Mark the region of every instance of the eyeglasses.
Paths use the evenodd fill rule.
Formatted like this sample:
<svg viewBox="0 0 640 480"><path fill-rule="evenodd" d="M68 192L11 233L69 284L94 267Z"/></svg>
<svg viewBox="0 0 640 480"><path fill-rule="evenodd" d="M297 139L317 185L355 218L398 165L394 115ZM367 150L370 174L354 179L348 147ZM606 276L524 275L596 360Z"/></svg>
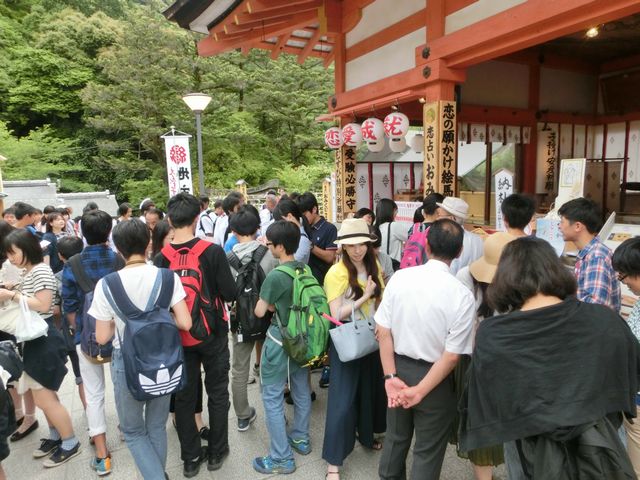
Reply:
<svg viewBox="0 0 640 480"><path fill-rule="evenodd" d="M620 273L618 273L617 277L620 282L624 281L628 276L628 274Z"/></svg>
<svg viewBox="0 0 640 480"><path fill-rule="evenodd" d="M266 246L273 246L273 242L268 242L267 241Z"/></svg>

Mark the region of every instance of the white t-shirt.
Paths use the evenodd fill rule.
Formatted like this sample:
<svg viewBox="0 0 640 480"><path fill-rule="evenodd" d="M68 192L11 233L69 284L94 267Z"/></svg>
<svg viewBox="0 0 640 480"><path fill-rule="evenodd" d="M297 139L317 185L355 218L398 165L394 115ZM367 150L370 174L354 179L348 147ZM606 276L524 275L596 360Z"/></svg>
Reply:
<svg viewBox="0 0 640 480"><path fill-rule="evenodd" d="M195 235L200 238L208 241L213 243L213 236L216 219L215 214L211 213L204 209L200 214L196 226Z"/></svg>
<svg viewBox="0 0 640 480"><path fill-rule="evenodd" d="M146 308L151 294L155 279L158 273L158 268L152 265L143 265L138 267L123 269L117 272L132 303L141 310ZM124 320L118 317L105 296L103 289L103 281L101 278L96 285L93 301L88 313L94 317L98 321L105 321L109 322L115 320L117 330L121 338L123 337L125 325ZM178 276L174 272L174 288L170 305L171 307L186 297L184 289ZM115 334L113 341L114 348L119 348L118 334Z"/></svg>
<svg viewBox="0 0 640 480"><path fill-rule="evenodd" d="M387 254L394 259L401 262L403 245L408 240L408 232L413 224L406 222L395 222L381 224L379 228L381 233L381 251ZM390 233L390 239L388 239ZM387 245L389 246L387 250Z"/></svg>
<svg viewBox="0 0 640 480"><path fill-rule="evenodd" d="M223 247L225 243L225 233L229 225L229 218L225 213L217 218L215 225L213 240L213 244L214 243L222 247Z"/></svg>
<svg viewBox="0 0 640 480"><path fill-rule="evenodd" d="M375 322L392 332L395 353L408 357L433 363L440 359L445 351L456 354L470 354L472 350L473 324L475 316L475 304L473 296L469 290L449 272L447 265L440 261L432 259L423 265L397 271L389 281L383 295L382 301L375 315Z"/></svg>

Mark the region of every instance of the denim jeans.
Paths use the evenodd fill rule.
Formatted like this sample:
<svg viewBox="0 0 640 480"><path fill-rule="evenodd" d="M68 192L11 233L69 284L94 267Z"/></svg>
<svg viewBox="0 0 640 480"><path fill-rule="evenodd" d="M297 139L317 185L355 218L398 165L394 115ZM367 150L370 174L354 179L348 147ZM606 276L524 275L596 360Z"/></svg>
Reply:
<svg viewBox="0 0 640 480"><path fill-rule="evenodd" d="M167 443L166 424L169 412L170 395L165 395L153 400L141 401L134 399L127 387L122 356L120 349L114 349L112 354L111 371L114 388L116 406L121 430L124 435L126 443L139 471L145 480L155 480L164 478L164 474L167 455Z"/></svg>
<svg viewBox="0 0 640 480"><path fill-rule="evenodd" d="M285 419L284 404L284 392L286 379L281 380L283 381L262 386L262 396L264 407L266 424L270 437L270 456L275 460L293 459L293 452L288 442ZM290 436L297 440L309 440L309 429L311 410L310 388L308 378L308 368L299 368L290 373L289 384L294 404L294 421Z"/></svg>

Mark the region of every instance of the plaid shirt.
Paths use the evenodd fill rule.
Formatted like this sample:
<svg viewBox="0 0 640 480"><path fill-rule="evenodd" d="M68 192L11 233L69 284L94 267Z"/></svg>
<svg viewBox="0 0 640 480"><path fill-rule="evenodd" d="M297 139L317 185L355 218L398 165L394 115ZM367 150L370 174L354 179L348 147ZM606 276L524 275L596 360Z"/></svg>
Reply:
<svg viewBox="0 0 640 480"><path fill-rule="evenodd" d="M578 286L577 295L579 300L589 303L594 303L606 305L618 313L621 307L621 299L620 286L611 263L612 251L595 237L579 253L575 268Z"/></svg>
<svg viewBox="0 0 640 480"><path fill-rule="evenodd" d="M115 270L114 265L117 254L110 249L106 244L86 246L81 253L82 265L88 277L95 282ZM67 261L62 272L62 309L65 314L81 312L83 305L85 296L82 290L78 285L72 270Z"/></svg>

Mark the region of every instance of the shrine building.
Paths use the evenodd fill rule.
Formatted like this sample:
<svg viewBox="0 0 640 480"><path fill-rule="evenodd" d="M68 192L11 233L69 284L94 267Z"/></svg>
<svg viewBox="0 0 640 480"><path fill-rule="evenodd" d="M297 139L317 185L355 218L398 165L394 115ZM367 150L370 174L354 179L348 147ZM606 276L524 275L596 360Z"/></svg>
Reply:
<svg viewBox="0 0 640 480"><path fill-rule="evenodd" d="M640 1L631 0L178 0L163 13L184 28L204 34L197 47L200 56L210 56L238 49L244 52L257 48L270 51L274 60L282 53L295 55L300 63L313 56L335 71L335 92L327 101L327 110L318 118L329 126L361 125L368 119L383 120L394 111L407 116L411 127L408 138L382 139L385 145L340 146L335 150L337 221L361 207L372 207L379 197L410 200L431 191L460 196L470 204L473 224L495 225L495 173L512 173L514 191L534 194L543 208L555 200L560 184L572 179L559 177L561 159L586 159L585 169L574 174L583 179L584 195L596 199L607 212L615 211L629 219L640 211Z"/></svg>

